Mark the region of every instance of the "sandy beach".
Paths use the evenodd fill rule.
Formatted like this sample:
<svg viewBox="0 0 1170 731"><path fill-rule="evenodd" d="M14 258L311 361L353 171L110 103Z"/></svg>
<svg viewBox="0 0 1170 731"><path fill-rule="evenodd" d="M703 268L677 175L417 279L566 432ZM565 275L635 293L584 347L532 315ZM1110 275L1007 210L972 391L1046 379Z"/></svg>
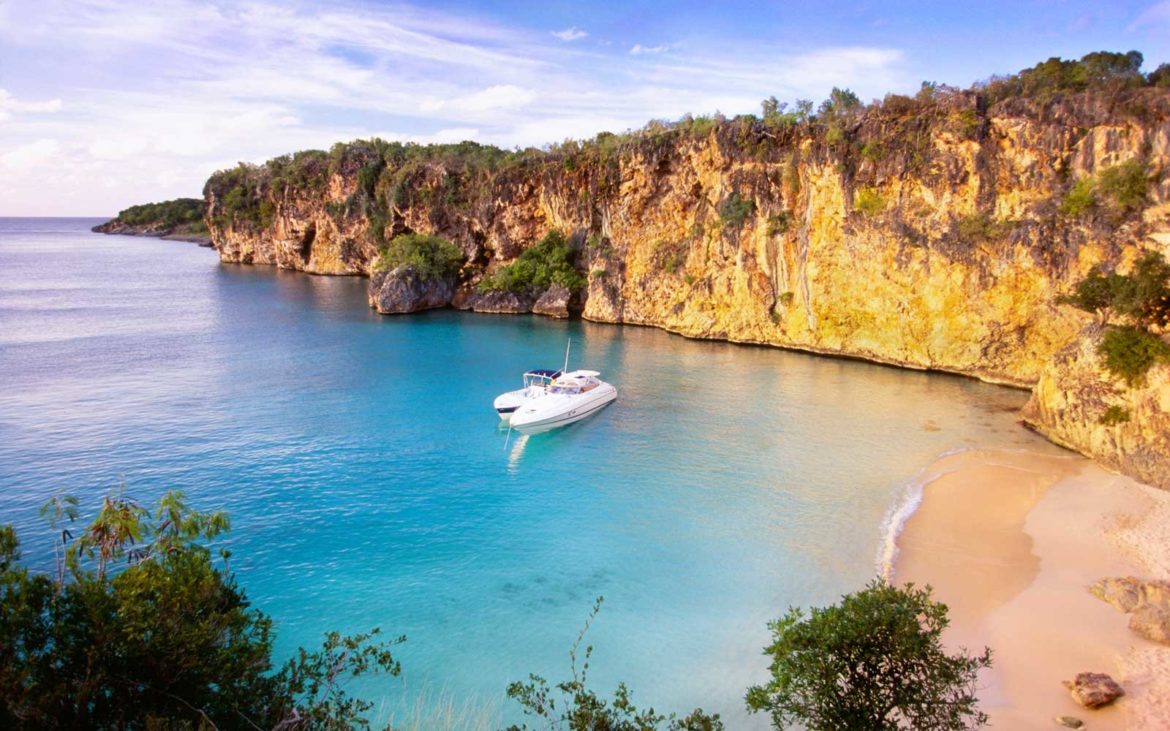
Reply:
<svg viewBox="0 0 1170 731"><path fill-rule="evenodd" d="M900 533L892 580L933 586L935 598L948 604L952 621L946 640L951 647L993 648L994 667L982 677L981 705L994 727L1006 729L1055 728L1054 717L1067 715L1083 719L1086 729L1149 729L1170 727L1170 648L1142 639L1128 630L1128 616L1090 594L1086 588L1100 578L1132 575L1141 578L1170 578L1170 494L1111 473L1079 456L1052 456L1021 452L969 451L941 458L925 472L935 477L925 485L922 502ZM1077 706L1060 682L1086 671L1109 673L1124 686L1127 695L1110 707L1094 711Z"/></svg>

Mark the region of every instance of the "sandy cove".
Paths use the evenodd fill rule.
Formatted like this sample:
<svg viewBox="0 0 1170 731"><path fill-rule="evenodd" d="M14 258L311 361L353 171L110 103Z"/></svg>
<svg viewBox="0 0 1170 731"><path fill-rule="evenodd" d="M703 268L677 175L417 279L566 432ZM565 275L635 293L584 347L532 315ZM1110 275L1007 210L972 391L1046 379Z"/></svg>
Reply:
<svg viewBox="0 0 1170 731"><path fill-rule="evenodd" d="M1090 594L1086 588L1099 578L1132 575L1142 578L1170 578L1170 494L1108 472L1084 458L1016 452L969 451L941 458L924 473L937 476L925 485L921 504L897 539L899 552L892 572L895 583L931 584L935 598L949 605L952 622L946 637L950 647L992 648L994 667L981 677L980 705L991 717L992 727L1004 729L1053 729L1055 716L1070 715L1084 720L1086 729L1170 729L1170 648L1142 639L1128 630L1128 616ZM1077 706L1060 682L1085 671L1107 672L1122 684L1127 694L1112 706L1094 711Z"/></svg>

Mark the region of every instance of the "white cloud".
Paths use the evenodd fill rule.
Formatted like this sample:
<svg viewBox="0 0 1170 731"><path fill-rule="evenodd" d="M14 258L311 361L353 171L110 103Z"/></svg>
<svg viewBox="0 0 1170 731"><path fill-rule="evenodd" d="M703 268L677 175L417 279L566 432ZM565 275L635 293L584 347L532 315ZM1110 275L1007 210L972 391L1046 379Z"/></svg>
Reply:
<svg viewBox="0 0 1170 731"><path fill-rule="evenodd" d="M43 165L52 161L60 155L62 151L60 143L54 139L41 139L19 146L0 155L0 171L19 171L24 172L35 171Z"/></svg>
<svg viewBox="0 0 1170 731"><path fill-rule="evenodd" d="M1170 0L1157 3L1148 7L1128 26L1127 30L1133 31L1145 28L1170 26Z"/></svg>
<svg viewBox="0 0 1170 731"><path fill-rule="evenodd" d="M52 113L60 111L63 105L61 99L54 99L43 101L21 101L4 89L0 89L0 123L12 118L15 113Z"/></svg>
<svg viewBox="0 0 1170 731"><path fill-rule="evenodd" d="M426 100L419 105L421 110L429 113L448 112L494 112L518 109L531 105L539 96L532 90L508 84L492 86L482 90L447 100L434 98Z"/></svg>
<svg viewBox="0 0 1170 731"><path fill-rule="evenodd" d="M43 0L36 4L0 4L0 64L9 69L0 98L0 215L102 214L143 201L198 194L206 177L216 169L307 148L327 149L334 141L374 136L427 143L474 139L507 147L535 145L641 126L649 119L722 111L727 114L756 111L765 96L822 98L832 86L849 86L864 97L913 86L904 75L902 53L894 49L844 48L786 54L771 46L726 50L718 43L681 58L663 46L634 46L640 62L632 65L622 46L568 44L548 33L498 25L490 20L401 5L377 5L347 0L323 8L306 0L254 0L242 6L204 4L203 0L164 0L149 4L96 0ZM16 57L45 59L42 64L16 66ZM42 89L42 98L28 99L22 89Z"/></svg>
<svg viewBox="0 0 1170 731"><path fill-rule="evenodd" d="M579 29L574 26L564 30L552 32L552 35L564 41L569 42L575 41L586 37L589 35L586 31Z"/></svg>

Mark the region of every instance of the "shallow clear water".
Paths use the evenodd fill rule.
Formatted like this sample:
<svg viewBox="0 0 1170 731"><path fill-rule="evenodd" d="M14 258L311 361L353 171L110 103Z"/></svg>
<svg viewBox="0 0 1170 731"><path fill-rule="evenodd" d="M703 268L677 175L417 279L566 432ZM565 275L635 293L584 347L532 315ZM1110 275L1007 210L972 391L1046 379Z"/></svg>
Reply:
<svg viewBox="0 0 1170 731"><path fill-rule="evenodd" d="M213 252L185 243L90 234L88 219L0 219L0 521L16 524L29 560L44 566L51 550L36 508L55 489L73 491L92 513L102 493L121 482L144 503L172 486L186 490L195 506L231 511L233 564L253 601L278 621L280 653L317 642L326 629L357 632L376 626L410 638L400 650L406 677L361 684L384 714L409 715L419 692L516 712L502 700L505 685L535 671L557 681L569 673L567 652L598 594L607 600L588 637L595 649L591 678L600 690L627 680L636 702L684 712L697 705L723 713L733 728L765 728L767 719L742 714L743 690L765 677L766 622L790 606L831 602L873 576L883 517L919 469L945 450L967 447L1052 449L1013 421L1026 394L958 378L754 347L688 340L651 329L442 311L403 317L379 317L366 307L363 279L313 277L266 268L220 265ZM595 368L619 388L619 400L596 417L561 430L524 439L501 430L490 404L496 393L517 387L525 367L559 367L567 337L573 338L572 366Z"/></svg>

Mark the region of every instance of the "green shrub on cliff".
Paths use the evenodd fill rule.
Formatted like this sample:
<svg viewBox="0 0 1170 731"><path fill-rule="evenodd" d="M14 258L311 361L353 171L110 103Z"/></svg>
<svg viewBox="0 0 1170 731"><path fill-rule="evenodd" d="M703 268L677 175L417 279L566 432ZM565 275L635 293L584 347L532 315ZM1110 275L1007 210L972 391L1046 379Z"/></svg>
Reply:
<svg viewBox="0 0 1170 731"><path fill-rule="evenodd" d="M423 281L432 281L454 276L458 271L465 257L459 248L439 237L416 234L403 234L395 237L387 246L380 249L378 257L373 266L374 271L389 271L403 265L411 265Z"/></svg>
<svg viewBox="0 0 1170 731"><path fill-rule="evenodd" d="M1111 326L1105 332L1098 350L1107 369L1124 380L1131 388L1142 385L1150 368L1158 362L1170 362L1170 345L1160 337L1141 328L1130 326Z"/></svg>
<svg viewBox="0 0 1170 731"><path fill-rule="evenodd" d="M854 206L855 210L868 217L873 217L879 215L884 212L886 205L885 199L877 189L872 187L862 187L856 191L854 198Z"/></svg>
<svg viewBox="0 0 1170 731"><path fill-rule="evenodd" d="M1159 252L1149 251L1135 263L1130 274L1124 275L1115 272L1105 273L1095 266L1086 277L1076 284L1072 293L1058 298L1058 302L1072 305L1085 311L1099 314L1106 323L1113 314L1126 317L1142 329L1170 327L1170 266Z"/></svg>
<svg viewBox="0 0 1170 731"><path fill-rule="evenodd" d="M978 242L988 242L1000 240L1010 233L1014 224L1010 221L998 221L986 215L977 213L959 218L956 225L959 236L965 241Z"/></svg>
<svg viewBox="0 0 1170 731"><path fill-rule="evenodd" d="M1096 267L1076 285L1072 293L1058 298L1058 302L1072 305L1085 311L1098 314L1106 324L1114 315L1128 319L1133 324L1123 326L1111 325L1106 329L1099 351L1106 368L1132 386L1141 385L1149 369L1157 362L1170 360L1170 344L1149 330L1170 328L1170 266L1159 252L1148 252L1134 264L1131 274L1124 275L1114 272L1105 273Z"/></svg>
<svg viewBox="0 0 1170 731"><path fill-rule="evenodd" d="M1140 160L1132 160L1104 169L1097 176L1097 190L1114 206L1123 213L1130 213L1137 210L1145 203L1149 184L1149 174L1146 164Z"/></svg>
<svg viewBox="0 0 1170 731"><path fill-rule="evenodd" d="M946 605L931 600L929 588L896 587L877 580L858 593L844 596L839 605L812 609L808 615L793 607L784 617L770 624L774 641L764 652L772 658L770 682L749 689L746 700L750 711L768 711L777 730L796 723L812 731L835 731L839 729L963 729L986 722L987 716L978 710L975 693L978 671L991 665L990 649L973 658L964 652L948 656L942 647L942 634L948 624Z"/></svg>
<svg viewBox="0 0 1170 731"><path fill-rule="evenodd" d="M1131 417L1130 413L1128 409L1119 405L1114 404L1107 407L1099 419L1099 423L1106 426L1114 426L1129 422Z"/></svg>
<svg viewBox="0 0 1170 731"><path fill-rule="evenodd" d="M586 284L585 278L576 268L577 254L560 231L551 230L536 244L523 251L514 262L483 278L477 288L481 293L500 291L529 294L536 294L554 285L562 286L573 292L580 291Z"/></svg>
<svg viewBox="0 0 1170 731"><path fill-rule="evenodd" d="M1064 197L1059 208L1061 214L1071 217L1081 217L1095 210L1102 209L1118 220L1136 212L1145 204L1150 181L1147 164L1140 160L1132 160L1100 170L1097 175L1079 179Z"/></svg>
<svg viewBox="0 0 1170 731"><path fill-rule="evenodd" d="M734 228L740 228L748 218L755 216L756 211L756 204L754 200L742 197L738 192L732 192L719 206L720 219L724 225Z"/></svg>

